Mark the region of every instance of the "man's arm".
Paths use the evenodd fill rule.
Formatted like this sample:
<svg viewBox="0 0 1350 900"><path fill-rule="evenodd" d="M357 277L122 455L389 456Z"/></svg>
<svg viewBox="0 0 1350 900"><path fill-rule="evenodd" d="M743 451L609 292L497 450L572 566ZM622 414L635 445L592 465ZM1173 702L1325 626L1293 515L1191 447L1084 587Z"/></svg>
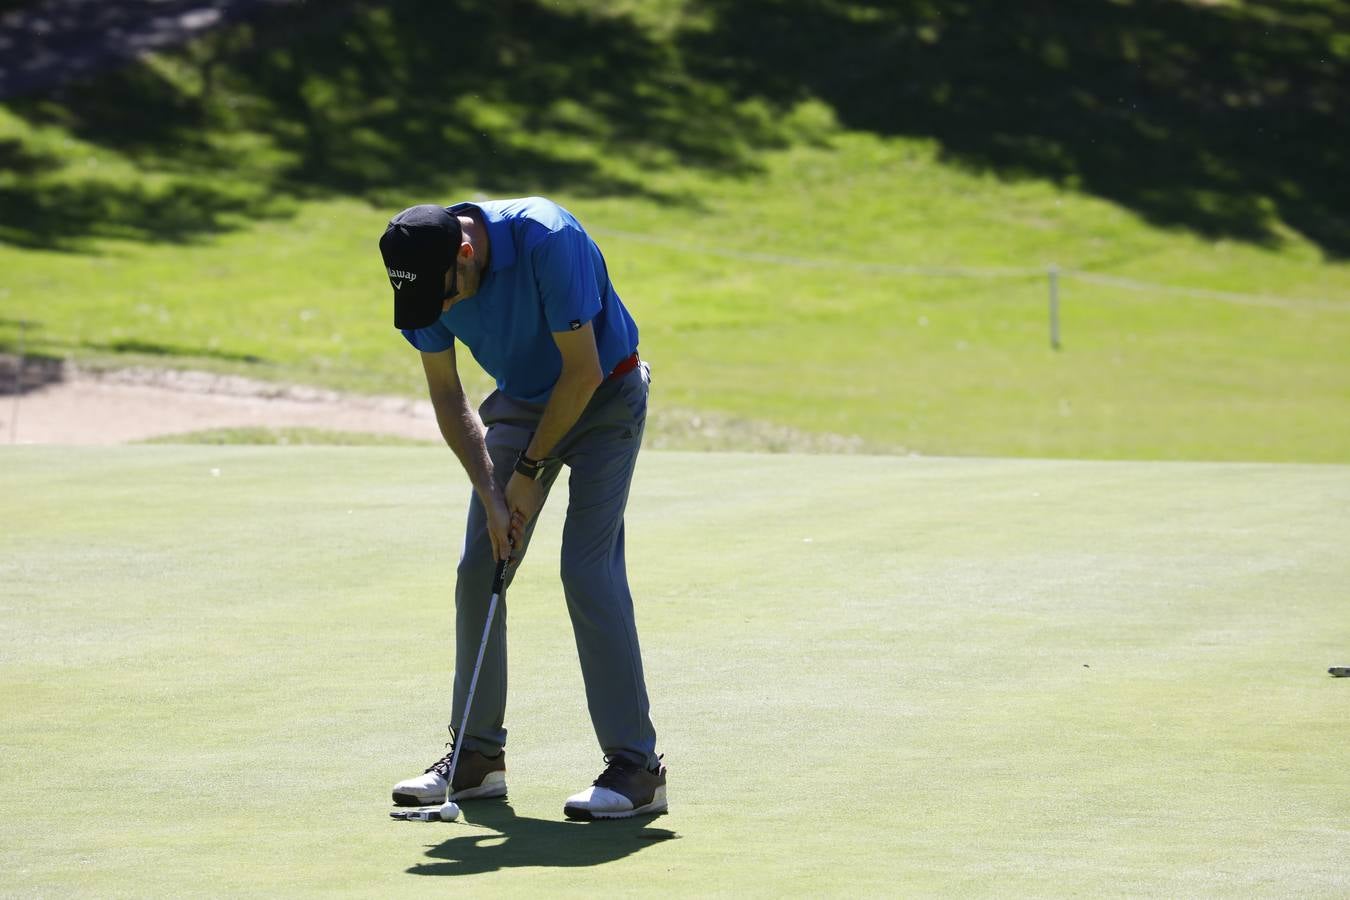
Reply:
<svg viewBox="0 0 1350 900"><path fill-rule="evenodd" d="M458 375L453 343L448 349L438 352L422 352L421 357L430 397L441 433L447 444L459 459L488 515L488 529L495 556L499 560L508 557L510 550L508 540L510 519L504 499L493 478L493 465L485 444L485 429L477 413L469 403Z"/></svg>
<svg viewBox="0 0 1350 900"><path fill-rule="evenodd" d="M578 330L551 334L562 356L562 369L526 453L532 460L547 457L580 417L603 378L592 324L588 322Z"/></svg>
<svg viewBox="0 0 1350 900"><path fill-rule="evenodd" d="M562 369L525 455L537 460L548 456L580 417L603 378L593 328L589 322L578 330L551 334L562 356ZM537 482L514 472L506 487L506 504L510 511L513 536L518 539L531 519L536 515L542 503L543 490Z"/></svg>

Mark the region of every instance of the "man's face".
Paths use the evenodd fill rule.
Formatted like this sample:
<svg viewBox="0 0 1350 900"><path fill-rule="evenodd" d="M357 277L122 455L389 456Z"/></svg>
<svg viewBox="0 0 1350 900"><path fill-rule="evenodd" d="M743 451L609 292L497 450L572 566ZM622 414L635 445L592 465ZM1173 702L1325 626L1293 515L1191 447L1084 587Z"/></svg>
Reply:
<svg viewBox="0 0 1350 900"><path fill-rule="evenodd" d="M446 294L441 311L448 311L453 304L473 296L480 286L482 269L470 244L464 243L456 259L457 267L455 271L447 270L444 279L444 290ZM455 286L455 293L451 293L452 282Z"/></svg>

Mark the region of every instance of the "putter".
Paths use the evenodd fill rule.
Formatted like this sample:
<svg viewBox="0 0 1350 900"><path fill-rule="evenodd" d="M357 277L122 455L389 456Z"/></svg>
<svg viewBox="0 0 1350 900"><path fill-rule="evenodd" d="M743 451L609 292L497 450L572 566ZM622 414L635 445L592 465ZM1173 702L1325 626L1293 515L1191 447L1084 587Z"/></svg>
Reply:
<svg viewBox="0 0 1350 900"><path fill-rule="evenodd" d="M468 720L493 620L500 596L504 589L506 570L510 559L508 554L508 558L498 562L493 581L492 592L482 636L468 691L459 729L456 733L450 766L447 777L447 803L453 791L453 782L461 750L462 737L466 732Z"/></svg>

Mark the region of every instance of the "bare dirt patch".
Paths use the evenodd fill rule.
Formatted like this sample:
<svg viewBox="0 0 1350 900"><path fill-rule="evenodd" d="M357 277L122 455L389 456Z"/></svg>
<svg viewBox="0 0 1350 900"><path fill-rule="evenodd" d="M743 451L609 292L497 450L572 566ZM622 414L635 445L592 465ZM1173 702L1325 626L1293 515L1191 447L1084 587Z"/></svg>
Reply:
<svg viewBox="0 0 1350 900"><path fill-rule="evenodd" d="M440 440L430 402L397 397L362 396L297 385L279 385L236 376L139 368L103 372L62 364L56 372L33 373L34 361L26 361L21 390L14 392L14 360L0 367L0 440L10 443L45 444L116 444L219 428L306 428L387 435L430 441Z"/></svg>
<svg viewBox="0 0 1350 900"><path fill-rule="evenodd" d="M439 443L441 439L430 402L421 399L353 394L308 386L267 382L240 376L139 367L106 371L83 368L68 361L28 356L20 369L14 356L0 355L0 444L118 444L225 429L311 429L317 432L376 435ZM867 452L902 453L904 448L879 447L852 436L805 432L776 424L730 416L662 407L657 401L648 423L645 446L663 449L851 453Z"/></svg>

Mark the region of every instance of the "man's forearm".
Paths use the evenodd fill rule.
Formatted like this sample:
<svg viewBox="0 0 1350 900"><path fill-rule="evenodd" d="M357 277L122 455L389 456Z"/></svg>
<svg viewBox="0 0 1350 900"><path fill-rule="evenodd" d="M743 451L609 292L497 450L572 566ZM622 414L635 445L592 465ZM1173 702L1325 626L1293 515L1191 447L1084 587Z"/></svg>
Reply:
<svg viewBox="0 0 1350 900"><path fill-rule="evenodd" d="M602 380L597 369L593 372L569 373L565 370L555 385L526 453L531 459L539 459L549 456L558 443L579 419Z"/></svg>
<svg viewBox="0 0 1350 900"><path fill-rule="evenodd" d="M432 395L431 399L441 433L447 444L459 459L481 499L485 499L497 489L493 480L493 466L485 444L485 432L481 420L468 401L463 390Z"/></svg>

